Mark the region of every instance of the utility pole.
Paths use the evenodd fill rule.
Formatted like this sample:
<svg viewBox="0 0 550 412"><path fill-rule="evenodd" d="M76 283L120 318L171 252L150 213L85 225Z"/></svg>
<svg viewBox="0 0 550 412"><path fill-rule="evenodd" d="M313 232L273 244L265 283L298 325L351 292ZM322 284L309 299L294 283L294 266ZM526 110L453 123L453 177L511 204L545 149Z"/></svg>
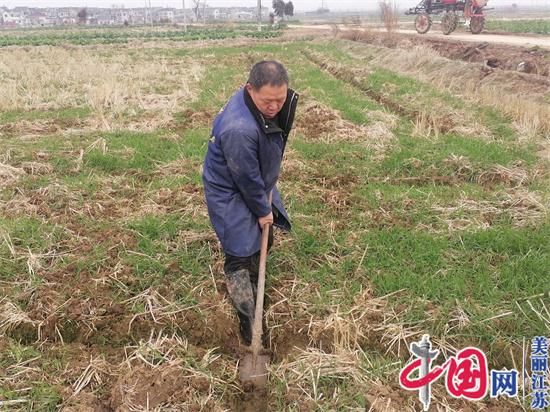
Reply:
<svg viewBox="0 0 550 412"><path fill-rule="evenodd" d="M261 26L262 15L261 12L261 0L258 0L257 6L258 10L257 9L258 15L258 30L260 33L262 29Z"/></svg>
<svg viewBox="0 0 550 412"><path fill-rule="evenodd" d="M187 31L187 22L186 13L185 0L182 0L183 11L183 15L184 31Z"/></svg>
<svg viewBox="0 0 550 412"><path fill-rule="evenodd" d="M146 26L148 22L148 13L147 0L145 0L145 6L144 10L145 14L145 20L144 22Z"/></svg>

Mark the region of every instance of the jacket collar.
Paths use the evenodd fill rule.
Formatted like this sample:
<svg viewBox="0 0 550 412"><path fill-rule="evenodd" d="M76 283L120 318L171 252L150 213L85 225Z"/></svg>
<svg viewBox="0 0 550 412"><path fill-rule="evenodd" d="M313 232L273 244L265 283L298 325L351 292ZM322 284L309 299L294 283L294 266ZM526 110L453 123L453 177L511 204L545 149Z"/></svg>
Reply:
<svg viewBox="0 0 550 412"><path fill-rule="evenodd" d="M278 133L282 132L285 142L292 128L297 105L298 95L294 90L288 88L287 97L283 106L277 117L277 121L271 121L270 119L266 119L256 106L246 88L243 88L244 100L246 105L263 131L267 134Z"/></svg>

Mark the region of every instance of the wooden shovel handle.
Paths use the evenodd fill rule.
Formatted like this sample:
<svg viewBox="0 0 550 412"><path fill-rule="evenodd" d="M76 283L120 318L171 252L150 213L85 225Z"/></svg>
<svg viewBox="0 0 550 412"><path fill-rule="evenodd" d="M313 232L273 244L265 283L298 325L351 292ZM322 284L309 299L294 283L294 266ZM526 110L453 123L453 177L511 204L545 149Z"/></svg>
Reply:
<svg viewBox="0 0 550 412"><path fill-rule="evenodd" d="M252 335L252 339L251 346L254 356L258 355L262 347L261 343L263 310L265 283L265 278L267 255L268 244L270 227L271 223L265 223L262 229L262 234L260 254L259 270L257 290L255 313Z"/></svg>

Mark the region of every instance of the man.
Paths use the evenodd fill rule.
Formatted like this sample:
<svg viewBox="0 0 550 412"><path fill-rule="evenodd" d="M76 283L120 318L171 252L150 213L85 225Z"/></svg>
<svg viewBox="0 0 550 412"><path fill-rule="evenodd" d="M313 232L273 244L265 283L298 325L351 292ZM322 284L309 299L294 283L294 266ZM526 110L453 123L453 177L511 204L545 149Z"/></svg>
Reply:
<svg viewBox="0 0 550 412"><path fill-rule="evenodd" d="M251 340L258 278L261 231L265 224L269 223L285 230L290 230L290 223L276 185L285 148L294 118L298 95L288 87L289 81L287 71L281 63L274 61L261 61L252 67L247 84L237 92L215 118L203 169L203 181L209 216L225 255L224 272L228 291L239 318L241 335L246 344L250 346ZM269 231L269 247L273 242L273 233Z"/></svg>
<svg viewBox="0 0 550 412"><path fill-rule="evenodd" d="M464 16L467 18L471 18L473 14L472 4L472 0L465 0Z"/></svg>

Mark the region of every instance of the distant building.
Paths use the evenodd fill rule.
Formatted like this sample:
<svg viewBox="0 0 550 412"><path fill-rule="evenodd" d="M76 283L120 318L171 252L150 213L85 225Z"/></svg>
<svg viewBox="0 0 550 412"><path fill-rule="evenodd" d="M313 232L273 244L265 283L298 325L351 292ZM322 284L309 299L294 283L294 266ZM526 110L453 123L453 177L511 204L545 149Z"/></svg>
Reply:
<svg viewBox="0 0 550 412"><path fill-rule="evenodd" d="M129 24L130 22L130 10L124 9L113 9L111 13L111 20L114 22L112 23L118 25Z"/></svg>
<svg viewBox="0 0 550 412"><path fill-rule="evenodd" d="M30 15L29 19L31 27L32 26L45 26L49 24L49 20L47 16L44 12L36 10L33 10Z"/></svg>
<svg viewBox="0 0 550 412"><path fill-rule="evenodd" d="M22 8L16 8L12 10L8 10L4 9L2 16L3 25L10 27L25 27L30 25L30 21L28 17L28 12Z"/></svg>
<svg viewBox="0 0 550 412"><path fill-rule="evenodd" d="M176 9L172 8L164 8L166 9L161 9L156 11L156 13L153 13L154 18L154 22L155 21L162 23L173 23L175 20L175 13Z"/></svg>
<svg viewBox="0 0 550 412"><path fill-rule="evenodd" d="M241 11L240 11L233 14L232 18L236 20L254 20L255 16L255 14L251 12Z"/></svg>
<svg viewBox="0 0 550 412"><path fill-rule="evenodd" d="M216 8L206 8L207 19L212 19L218 21L255 21L257 18L257 7L220 7ZM269 14L269 9L266 7L262 7L262 18L266 18Z"/></svg>
<svg viewBox="0 0 550 412"><path fill-rule="evenodd" d="M80 9L78 8L72 8L69 7L65 8L59 8L57 14L57 22L64 25L73 25L77 23L78 19L77 15Z"/></svg>
<svg viewBox="0 0 550 412"><path fill-rule="evenodd" d="M189 6L185 11L185 20L182 9L170 8L131 8L127 9L122 6L114 6L110 8L99 8L93 7L87 8L86 24L93 26L132 25L143 25L152 22L158 24L168 24L199 21L255 21L257 17L256 7L208 7L205 3L201 2L197 11ZM18 7L11 9L0 6L0 27L21 27L67 25L74 25L79 23L78 13L82 10L82 7L63 7L57 8L53 7L45 8ZM262 7L262 17L266 20L270 10L266 7Z"/></svg>
<svg viewBox="0 0 550 412"><path fill-rule="evenodd" d="M134 25L141 25L146 23L146 12L144 8L137 8L133 9L129 9L129 19L128 23Z"/></svg>
<svg viewBox="0 0 550 412"><path fill-rule="evenodd" d="M226 10L218 9L214 9L213 14L214 21L215 20L230 20L231 16L231 13Z"/></svg>

